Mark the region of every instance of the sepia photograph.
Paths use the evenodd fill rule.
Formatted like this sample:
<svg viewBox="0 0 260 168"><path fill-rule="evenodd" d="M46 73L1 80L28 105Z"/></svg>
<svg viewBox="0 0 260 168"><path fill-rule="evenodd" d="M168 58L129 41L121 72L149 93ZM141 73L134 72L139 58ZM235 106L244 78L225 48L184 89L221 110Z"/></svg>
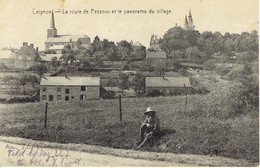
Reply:
<svg viewBox="0 0 260 168"><path fill-rule="evenodd" d="M258 0L95 0L0 0L0 167L151 167L259 167L259 4Z"/></svg>

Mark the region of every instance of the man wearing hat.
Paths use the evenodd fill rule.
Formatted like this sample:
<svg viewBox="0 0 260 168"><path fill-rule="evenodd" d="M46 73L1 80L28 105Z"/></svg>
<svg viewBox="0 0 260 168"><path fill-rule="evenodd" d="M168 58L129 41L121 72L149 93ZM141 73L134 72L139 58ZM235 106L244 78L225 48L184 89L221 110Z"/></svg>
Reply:
<svg viewBox="0 0 260 168"><path fill-rule="evenodd" d="M145 116L146 114L146 118L145 120L142 124L140 130L140 141L138 142L143 142L149 139L149 140L153 141L155 139L153 138L158 138L160 129L159 120L157 116L155 115L156 113L156 111L152 110L151 107L148 107L145 113L144 111Z"/></svg>

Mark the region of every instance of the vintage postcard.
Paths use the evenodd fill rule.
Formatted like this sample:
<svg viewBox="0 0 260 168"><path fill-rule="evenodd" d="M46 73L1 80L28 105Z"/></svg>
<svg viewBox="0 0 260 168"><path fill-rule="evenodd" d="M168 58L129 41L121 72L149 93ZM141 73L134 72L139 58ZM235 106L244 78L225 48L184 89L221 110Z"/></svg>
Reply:
<svg viewBox="0 0 260 168"><path fill-rule="evenodd" d="M12 166L17 167L137 167L253 167L259 165L259 7L257 0L110 0L0 0L0 167Z"/></svg>

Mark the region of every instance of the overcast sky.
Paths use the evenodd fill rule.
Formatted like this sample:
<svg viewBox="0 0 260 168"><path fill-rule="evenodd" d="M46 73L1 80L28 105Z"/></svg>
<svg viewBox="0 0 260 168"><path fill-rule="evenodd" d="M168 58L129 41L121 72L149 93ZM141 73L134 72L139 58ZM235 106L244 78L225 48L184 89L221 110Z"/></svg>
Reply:
<svg viewBox="0 0 260 168"><path fill-rule="evenodd" d="M202 32L208 30L213 32L220 31L223 35L225 32L236 33L240 33L246 31L258 30L259 23L258 14L259 5L257 0L159 0L82 0L0 0L0 48L7 46L20 48L23 41L35 44L40 50L44 50L44 43L47 37L47 29L50 25L51 14L33 14L33 11L44 10L57 10L61 9L68 10L89 10L93 9L98 10L108 10L121 9L123 13L124 10L155 10L155 14L69 14L55 13L55 25L59 34L87 34L92 40L97 34L101 39L105 38L117 42L121 40L134 41L138 41L147 47L152 33L157 34L160 38L170 28L176 24L183 26L185 16L191 10L196 30ZM160 9L171 10L171 14L156 14L156 10Z"/></svg>

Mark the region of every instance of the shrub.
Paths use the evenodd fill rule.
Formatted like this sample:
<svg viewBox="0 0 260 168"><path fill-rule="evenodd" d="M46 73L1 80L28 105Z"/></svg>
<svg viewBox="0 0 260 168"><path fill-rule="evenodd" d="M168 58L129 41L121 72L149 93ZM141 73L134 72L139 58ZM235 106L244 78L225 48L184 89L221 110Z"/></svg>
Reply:
<svg viewBox="0 0 260 168"><path fill-rule="evenodd" d="M128 64L124 64L122 67L122 70L129 70L129 65Z"/></svg>
<svg viewBox="0 0 260 168"><path fill-rule="evenodd" d="M185 69L179 69L178 72L179 73L184 76L188 76L189 74L187 70Z"/></svg>

